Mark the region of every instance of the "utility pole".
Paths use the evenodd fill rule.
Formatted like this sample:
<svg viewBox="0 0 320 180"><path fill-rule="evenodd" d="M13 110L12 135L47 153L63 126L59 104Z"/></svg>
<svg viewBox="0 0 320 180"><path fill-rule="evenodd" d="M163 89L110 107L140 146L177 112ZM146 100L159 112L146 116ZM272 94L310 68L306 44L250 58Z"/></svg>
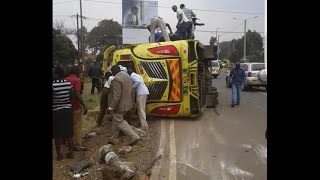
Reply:
<svg viewBox="0 0 320 180"><path fill-rule="evenodd" d="M247 21L245 18L244 23L244 62L246 58L246 21Z"/></svg>
<svg viewBox="0 0 320 180"><path fill-rule="evenodd" d="M80 21L81 25L80 30L81 47L80 49L81 49L80 53L80 57L82 58L80 58L83 62L84 58L84 46L83 42L84 44L83 39L83 24L82 17L83 19L82 12L82 0L80 0Z"/></svg>
<svg viewBox="0 0 320 180"><path fill-rule="evenodd" d="M79 61L81 58L81 52L80 54L81 50L80 52L80 46L79 33L79 26L78 19L79 15L78 14L76 15L77 21L77 41L78 49Z"/></svg>
<svg viewBox="0 0 320 180"><path fill-rule="evenodd" d="M220 35L219 34L217 41L217 60L219 60L219 50L220 52L219 47L219 39Z"/></svg>
<svg viewBox="0 0 320 180"><path fill-rule="evenodd" d="M216 42L218 42L217 37L218 39L218 34L217 36L218 30L220 28L216 28Z"/></svg>

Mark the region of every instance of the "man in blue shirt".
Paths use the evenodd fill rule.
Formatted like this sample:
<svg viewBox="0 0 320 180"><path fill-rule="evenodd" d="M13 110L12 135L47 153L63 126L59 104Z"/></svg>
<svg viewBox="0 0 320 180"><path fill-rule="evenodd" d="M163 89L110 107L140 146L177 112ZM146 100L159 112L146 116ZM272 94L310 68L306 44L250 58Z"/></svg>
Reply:
<svg viewBox="0 0 320 180"><path fill-rule="evenodd" d="M241 87L245 80L246 75L244 70L240 68L240 64L238 61L235 66L236 67L232 69L230 73L230 77L232 81L232 99L231 106L234 107L236 106L234 105L239 105L240 103L240 95Z"/></svg>

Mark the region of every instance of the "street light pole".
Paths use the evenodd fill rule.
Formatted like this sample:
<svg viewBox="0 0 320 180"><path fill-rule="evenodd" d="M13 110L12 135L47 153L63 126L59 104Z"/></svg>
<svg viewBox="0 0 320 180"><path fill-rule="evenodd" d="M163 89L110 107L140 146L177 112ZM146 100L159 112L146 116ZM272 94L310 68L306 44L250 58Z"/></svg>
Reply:
<svg viewBox="0 0 320 180"><path fill-rule="evenodd" d="M83 19L82 12L82 0L80 0L80 25L81 23L80 28L80 33L81 45L80 50L81 48L80 55L81 58L80 58L83 62L84 55L83 57L84 51L83 36L83 24L82 17Z"/></svg>
<svg viewBox="0 0 320 180"><path fill-rule="evenodd" d="M217 37L218 28L216 28L216 42L217 40L217 39L218 35Z"/></svg>
<svg viewBox="0 0 320 180"><path fill-rule="evenodd" d="M78 12L76 16L77 20L77 41L78 49L79 61L81 58L81 54L80 51L81 53L80 48L79 31L79 26L78 19L79 17Z"/></svg>
<svg viewBox="0 0 320 180"><path fill-rule="evenodd" d="M246 18L244 21L244 62L246 58Z"/></svg>
<svg viewBox="0 0 320 180"><path fill-rule="evenodd" d="M217 41L217 60L219 60L219 39L220 35L219 34Z"/></svg>

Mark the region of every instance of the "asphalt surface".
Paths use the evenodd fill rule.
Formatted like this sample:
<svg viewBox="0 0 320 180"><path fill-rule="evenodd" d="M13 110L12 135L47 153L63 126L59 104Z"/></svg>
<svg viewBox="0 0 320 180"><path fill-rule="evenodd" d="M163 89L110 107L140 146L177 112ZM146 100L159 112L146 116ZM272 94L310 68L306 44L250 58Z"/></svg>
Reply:
<svg viewBox="0 0 320 180"><path fill-rule="evenodd" d="M151 179L188 180L204 180L208 179L213 180L251 180L255 179L260 180L267 180L267 141L265 138L265 131L267 127L267 92L262 89L257 89L247 92L242 90L240 106L231 107L231 88L226 88L225 81L225 75L221 74L217 79L213 79L213 86L217 87L219 94L219 105L215 108L207 108L202 116L194 119L183 118L175 119L161 119L161 135L158 155L162 153L163 157L155 166L152 173Z"/></svg>

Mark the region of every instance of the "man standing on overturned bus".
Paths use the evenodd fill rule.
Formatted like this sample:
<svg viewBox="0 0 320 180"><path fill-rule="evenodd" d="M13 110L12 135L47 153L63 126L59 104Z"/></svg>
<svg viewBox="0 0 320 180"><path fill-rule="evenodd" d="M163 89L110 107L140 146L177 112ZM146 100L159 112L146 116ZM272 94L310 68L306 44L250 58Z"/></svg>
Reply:
<svg viewBox="0 0 320 180"><path fill-rule="evenodd" d="M194 17L195 19L196 15L191 9L186 8L184 4L180 4L180 10L181 8L188 19L189 21L187 23L187 39L193 39L194 37L194 27L192 18Z"/></svg>
<svg viewBox="0 0 320 180"><path fill-rule="evenodd" d="M155 36L155 30L158 28L160 28L162 34L165 40L166 41L170 41L170 38L166 30L166 27L168 24L164 22L162 18L160 17L155 17L153 18L152 18L150 23L147 27L151 34L149 39L151 40L148 40L152 43L153 41L154 43L156 39ZM168 27L170 31L170 33L172 33L170 25Z"/></svg>
<svg viewBox="0 0 320 180"><path fill-rule="evenodd" d="M173 4L172 9L175 13L176 11L178 22L176 26L178 33L179 38L180 40L184 40L187 39L187 29L189 24L188 23L189 21L185 14L184 14L183 10L179 9L178 9L176 5L174 5Z"/></svg>
<svg viewBox="0 0 320 180"><path fill-rule="evenodd" d="M244 82L246 77L245 72L244 70L240 68L240 62L237 62L235 66L236 67L232 69L230 73L230 77L232 82L232 96L231 107L235 107L235 105L240 105L240 93L242 85Z"/></svg>

